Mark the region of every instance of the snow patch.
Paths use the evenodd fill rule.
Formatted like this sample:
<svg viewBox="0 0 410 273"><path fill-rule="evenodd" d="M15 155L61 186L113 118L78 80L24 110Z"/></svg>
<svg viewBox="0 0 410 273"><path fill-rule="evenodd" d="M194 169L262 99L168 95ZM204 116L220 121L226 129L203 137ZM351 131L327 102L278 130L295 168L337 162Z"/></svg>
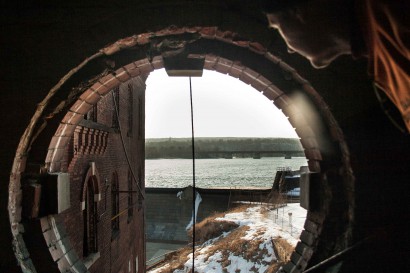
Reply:
<svg viewBox="0 0 410 273"><path fill-rule="evenodd" d="M237 255L228 250L219 249L213 253L211 251L214 243L219 239L229 236L230 232L225 232L217 238L213 238L209 240L201 245L197 246L195 253L195 272L202 273L221 273L226 272L230 273L243 272L255 272L262 273L266 271L271 263L277 260L274 251L272 240L276 238L280 238L284 239L291 245L296 246L306 218L306 210L301 208L299 204L289 204L281 208L276 209L261 205L248 208L246 211L242 212L229 213L224 216L216 219L218 221L230 221L242 226L248 226L245 234L241 239L251 242L260 241L259 246L259 251L255 251L255 255L249 260L239 254ZM184 265L183 269L174 270L173 273L184 273L191 272L192 264L192 253L187 256L188 260ZM148 272L152 273L159 273L168 268L168 264ZM195 210L197 211L201 199L198 193L196 197L196 206ZM288 217L290 212L293 217ZM259 258L260 253L265 253Z"/></svg>
<svg viewBox="0 0 410 273"><path fill-rule="evenodd" d="M182 197L183 191L179 191L177 194L177 199L178 197L181 201L182 199Z"/></svg>
<svg viewBox="0 0 410 273"><path fill-rule="evenodd" d="M199 204L201 203L202 199L199 193L197 192L196 191L195 206L195 212L192 216L190 223L186 226L186 230L189 230L192 226L194 222L196 223L198 212ZM194 220L194 215L195 214L195 218Z"/></svg>

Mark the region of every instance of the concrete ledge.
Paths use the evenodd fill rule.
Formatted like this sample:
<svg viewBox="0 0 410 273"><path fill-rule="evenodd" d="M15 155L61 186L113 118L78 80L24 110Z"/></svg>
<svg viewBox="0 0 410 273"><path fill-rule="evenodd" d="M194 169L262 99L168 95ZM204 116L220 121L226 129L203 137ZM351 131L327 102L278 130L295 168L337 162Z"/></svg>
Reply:
<svg viewBox="0 0 410 273"><path fill-rule="evenodd" d="M269 193L271 190L271 188L250 188L252 187L244 188L223 188L225 187L217 188L200 188L196 187L196 189L200 194L204 193L221 194L225 195L228 191L235 192L244 192L248 191L265 193ZM171 193L175 192L175 194L180 191L184 190L186 188L154 188L149 187L145 188L146 193Z"/></svg>

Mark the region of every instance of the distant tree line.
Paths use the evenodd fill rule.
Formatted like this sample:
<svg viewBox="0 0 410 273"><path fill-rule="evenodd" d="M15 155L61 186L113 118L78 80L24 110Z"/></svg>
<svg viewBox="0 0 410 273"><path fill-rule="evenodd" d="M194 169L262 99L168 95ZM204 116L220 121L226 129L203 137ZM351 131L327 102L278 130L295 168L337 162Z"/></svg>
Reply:
<svg viewBox="0 0 410 273"><path fill-rule="evenodd" d="M250 156L255 153L262 152L267 156L279 156L280 152L292 152L297 156L303 155L303 149L298 138L230 138L215 137L211 138L195 138L195 150L197 158L209 158L224 157L224 154L228 154L237 153L245 157ZM145 146L146 159L167 158L192 158L191 143L191 138L160 138L158 139L146 139ZM270 151L273 153L268 153Z"/></svg>

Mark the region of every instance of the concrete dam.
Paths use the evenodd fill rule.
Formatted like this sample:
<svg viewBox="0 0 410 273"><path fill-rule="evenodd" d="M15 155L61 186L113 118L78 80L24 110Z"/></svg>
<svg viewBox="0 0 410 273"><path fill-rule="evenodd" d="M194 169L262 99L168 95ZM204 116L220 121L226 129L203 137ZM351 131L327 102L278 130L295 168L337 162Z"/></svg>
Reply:
<svg viewBox="0 0 410 273"><path fill-rule="evenodd" d="M191 186L184 188L146 188L146 220L147 242L162 242L180 244L186 244L189 240L186 232L186 228L192 220L192 211L193 207L192 202L193 194ZM205 189L201 188L196 188L196 192L199 193L200 201L197 213L197 223L213 213L225 211L231 207L237 205L237 201L265 202L271 190L270 188L262 189L246 188L248 189L210 188Z"/></svg>

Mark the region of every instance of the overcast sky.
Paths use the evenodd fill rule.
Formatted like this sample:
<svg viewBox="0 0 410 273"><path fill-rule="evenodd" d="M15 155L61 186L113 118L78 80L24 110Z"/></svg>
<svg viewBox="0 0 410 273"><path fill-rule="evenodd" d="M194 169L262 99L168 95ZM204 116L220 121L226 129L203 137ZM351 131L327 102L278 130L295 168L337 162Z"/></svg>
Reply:
<svg viewBox="0 0 410 273"><path fill-rule="evenodd" d="M232 77L204 69L203 77L192 77L195 137L297 137L296 133L282 112L275 107L273 103L252 87ZM164 69L151 72L147 80L146 103L146 138L185 137L191 137L191 124L189 90L189 77L168 77Z"/></svg>

